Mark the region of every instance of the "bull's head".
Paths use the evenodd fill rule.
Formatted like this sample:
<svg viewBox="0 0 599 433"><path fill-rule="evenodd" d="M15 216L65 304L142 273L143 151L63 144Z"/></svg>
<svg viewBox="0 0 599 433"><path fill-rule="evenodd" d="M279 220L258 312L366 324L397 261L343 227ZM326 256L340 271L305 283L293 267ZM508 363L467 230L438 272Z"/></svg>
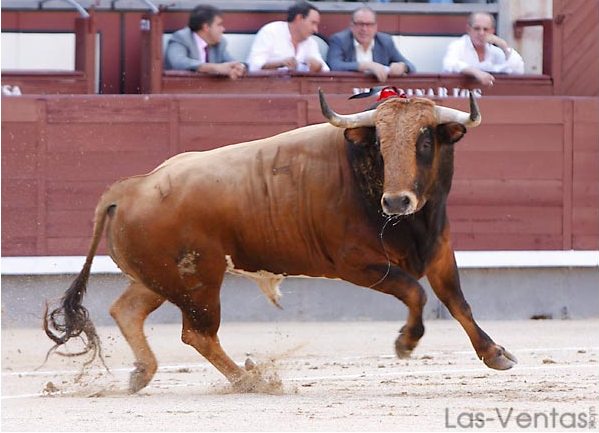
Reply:
<svg viewBox="0 0 599 433"><path fill-rule="evenodd" d="M349 115L338 114L331 110L324 97L320 90L320 100L322 112L331 124L346 129L346 138L353 141L362 134L358 131L375 130L384 166L383 187L381 201L382 211L388 215L409 215L420 210L434 192L439 190L439 183L445 183L448 191L453 173L453 144L462 138L467 128L475 127L480 124L481 118L478 107L472 93L470 93L470 113L435 105L432 101L422 98L389 98L372 110ZM374 145L374 138L366 141Z"/></svg>

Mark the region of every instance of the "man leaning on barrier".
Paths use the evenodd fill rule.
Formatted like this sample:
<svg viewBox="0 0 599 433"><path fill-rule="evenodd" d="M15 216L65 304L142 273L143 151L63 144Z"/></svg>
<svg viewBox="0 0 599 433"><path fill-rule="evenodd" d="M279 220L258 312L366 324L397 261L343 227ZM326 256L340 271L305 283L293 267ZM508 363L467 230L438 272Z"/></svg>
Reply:
<svg viewBox="0 0 599 433"><path fill-rule="evenodd" d="M477 12L470 15L467 26L467 33L449 45L443 61L443 72L458 73L472 76L485 86L493 86L495 78L491 73L524 74L524 63L522 58L516 50L509 46L507 42L495 34L495 20L492 15L484 12Z"/></svg>
<svg viewBox="0 0 599 433"><path fill-rule="evenodd" d="M389 76L399 76L415 72L415 66L399 52L389 34L377 32L376 13L370 8L364 5L353 12L349 28L333 35L330 39L327 61L333 71L362 71L373 75L381 82L386 81Z"/></svg>
<svg viewBox="0 0 599 433"><path fill-rule="evenodd" d="M263 26L258 32L251 48L248 60L250 71L255 71L272 69L294 70L305 72L314 72L329 71L329 67L321 56L317 43L311 36L317 32L320 19L320 13L316 7L305 1L300 1L291 5L288 10L287 21L274 21Z"/></svg>
<svg viewBox="0 0 599 433"><path fill-rule="evenodd" d="M237 79L243 76L247 70L244 63L234 60L226 50L226 42L223 38L224 28L221 10L209 5L199 5L190 12L188 26L175 32L168 42L165 54L165 70L188 70L217 75L227 76L232 79Z"/></svg>

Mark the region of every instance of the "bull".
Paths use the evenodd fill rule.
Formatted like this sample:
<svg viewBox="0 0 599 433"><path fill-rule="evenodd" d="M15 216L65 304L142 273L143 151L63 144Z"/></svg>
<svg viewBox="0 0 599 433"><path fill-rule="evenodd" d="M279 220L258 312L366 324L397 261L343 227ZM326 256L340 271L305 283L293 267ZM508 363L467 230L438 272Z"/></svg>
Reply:
<svg viewBox="0 0 599 433"><path fill-rule="evenodd" d="M86 336L86 352L98 353L100 341L82 301L94 256L105 229L109 254L130 282L109 310L136 357L128 388L133 393L147 386L157 370L157 361L142 330L147 316L167 300L178 306L182 313L182 342L192 346L239 389L252 389L249 373L225 354L217 335L220 324L220 287L226 272L245 275L255 280L272 304L279 305L279 285L285 276L299 275L340 279L393 296L406 304L409 314L394 343L397 356L408 357L424 333L422 313L427 296L417 280L426 275L433 290L467 334L479 359L492 369L506 370L517 362L513 355L496 343L479 327L462 292L452 245L446 207L453 176L454 144L481 121L478 105L471 93L469 113L437 105L429 99L389 97L368 111L343 116L333 111L320 91L321 110L329 122L300 128L271 137L203 152L187 152L172 157L147 174L118 181L105 192L96 207L92 241L83 268L64 295L58 308L44 314L44 330L58 347L76 336Z"/></svg>

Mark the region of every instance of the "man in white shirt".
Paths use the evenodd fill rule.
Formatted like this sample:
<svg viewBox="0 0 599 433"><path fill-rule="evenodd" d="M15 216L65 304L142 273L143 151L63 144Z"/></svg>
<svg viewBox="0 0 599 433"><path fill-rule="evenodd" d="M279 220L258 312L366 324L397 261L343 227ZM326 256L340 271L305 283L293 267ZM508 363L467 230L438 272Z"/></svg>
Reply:
<svg viewBox="0 0 599 433"><path fill-rule="evenodd" d="M460 73L472 76L485 86L492 86L495 79L491 73L524 74L524 63L522 57L501 38L495 35L495 20L492 15L482 12L475 12L469 16L467 27L467 33L449 45L443 61L443 72Z"/></svg>
<svg viewBox="0 0 599 433"><path fill-rule="evenodd" d="M288 10L287 22L277 21L264 25L257 33L250 51L248 62L250 71L282 69L314 72L329 71L329 67L321 56L317 42L309 37L317 32L320 19L320 14L317 8L307 2L301 1L292 5Z"/></svg>

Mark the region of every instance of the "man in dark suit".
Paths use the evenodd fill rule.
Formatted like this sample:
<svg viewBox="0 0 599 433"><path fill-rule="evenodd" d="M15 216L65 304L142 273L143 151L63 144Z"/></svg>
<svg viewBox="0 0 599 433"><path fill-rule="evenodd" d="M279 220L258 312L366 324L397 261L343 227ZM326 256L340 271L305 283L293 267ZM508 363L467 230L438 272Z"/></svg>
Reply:
<svg viewBox="0 0 599 433"><path fill-rule="evenodd" d="M208 5L199 5L190 12L188 26L174 33L168 43L165 54L165 69L198 71L210 74L228 76L232 79L237 79L244 75L246 71L245 64L234 60L226 50L226 42L222 37L225 29L223 25L222 13L215 7Z"/></svg>
<svg viewBox="0 0 599 433"><path fill-rule="evenodd" d="M415 66L398 51L390 35L382 32L377 32L376 13L370 8L365 6L353 11L350 27L333 35L329 40L329 46L327 61L332 71L361 71L375 75L378 80L383 82L390 76L401 76L415 71Z"/></svg>

